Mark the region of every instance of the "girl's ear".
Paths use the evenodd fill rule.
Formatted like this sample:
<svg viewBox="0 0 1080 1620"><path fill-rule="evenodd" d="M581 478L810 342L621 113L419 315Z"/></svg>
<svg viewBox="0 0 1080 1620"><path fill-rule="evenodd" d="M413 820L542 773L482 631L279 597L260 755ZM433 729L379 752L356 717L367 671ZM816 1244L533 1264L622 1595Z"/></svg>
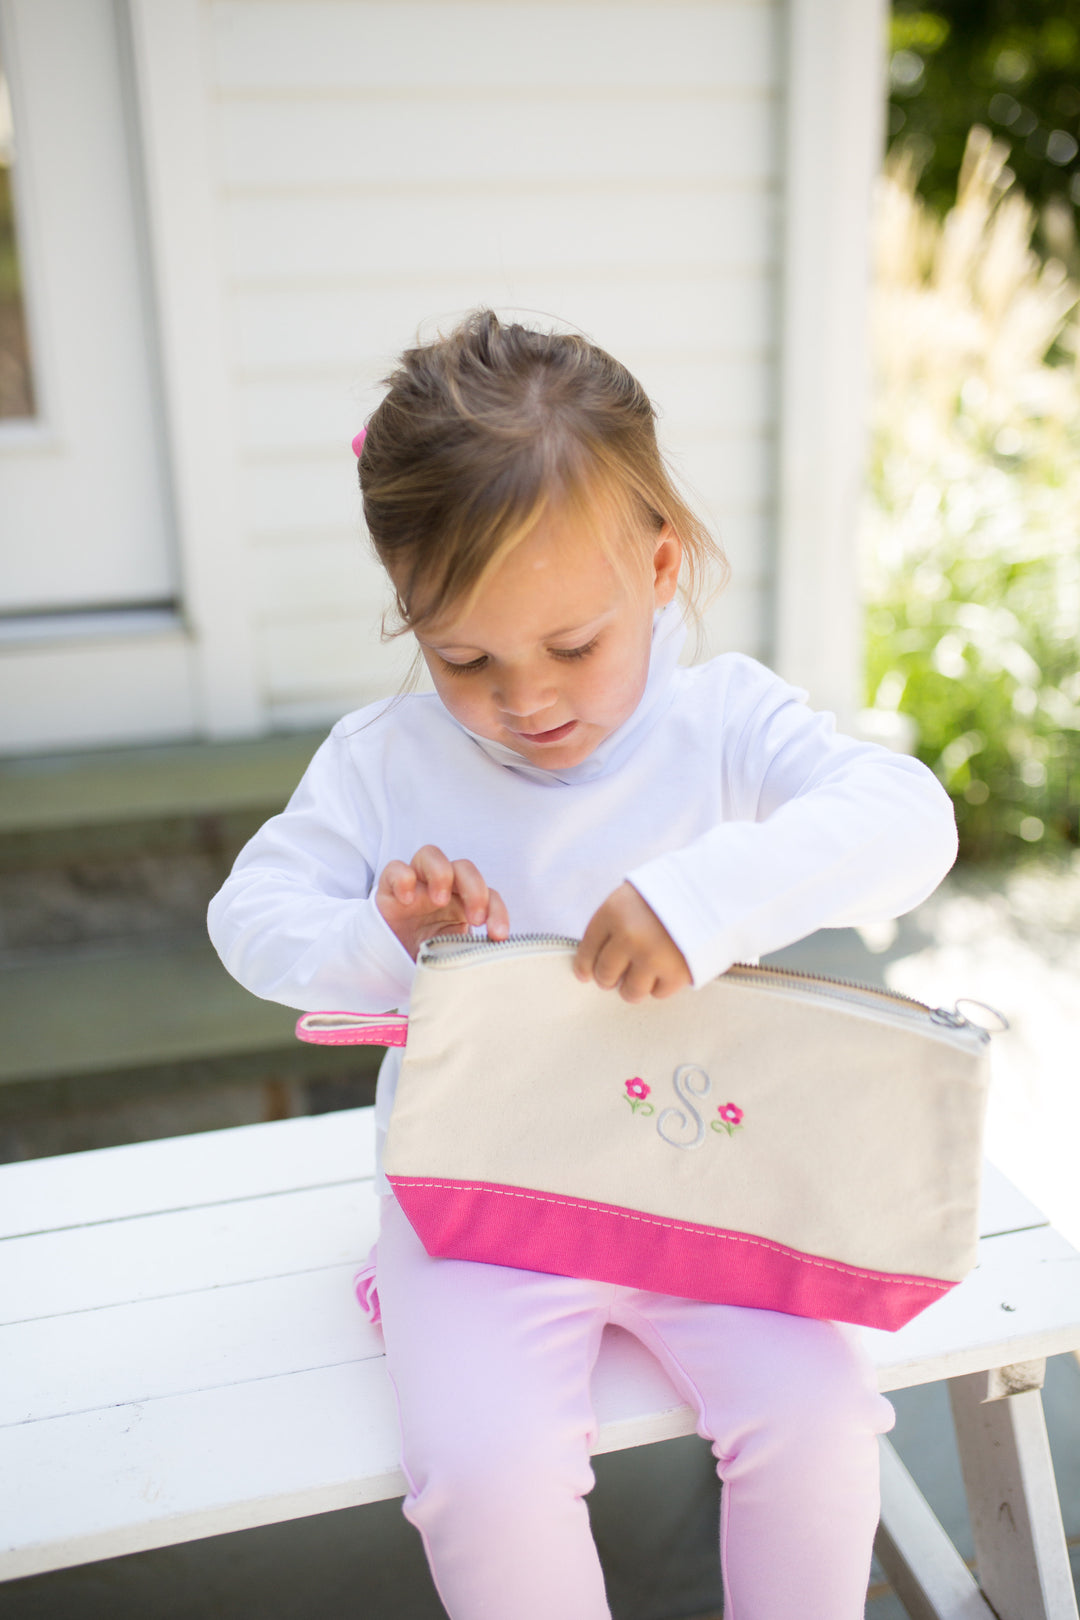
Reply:
<svg viewBox="0 0 1080 1620"><path fill-rule="evenodd" d="M672 527L665 523L659 533L653 555L654 585L654 599L656 607L662 607L671 602L675 595L682 558L682 542Z"/></svg>

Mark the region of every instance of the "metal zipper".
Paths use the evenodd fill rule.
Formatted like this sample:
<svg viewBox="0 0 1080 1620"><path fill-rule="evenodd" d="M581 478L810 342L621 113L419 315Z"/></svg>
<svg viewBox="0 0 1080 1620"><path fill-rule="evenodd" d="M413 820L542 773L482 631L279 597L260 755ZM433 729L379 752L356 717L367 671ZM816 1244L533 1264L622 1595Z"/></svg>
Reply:
<svg viewBox="0 0 1080 1620"><path fill-rule="evenodd" d="M884 1003L894 1012L927 1019L949 1030L970 1032L984 1042L990 1040L990 1031L968 1019L956 1009L934 1008L916 998L885 988L831 978L785 966L735 963L724 976L748 982L789 982L794 990L802 989L839 1000ZM527 955L554 949L575 950L580 941L571 937L552 934L518 934L501 941L465 936L436 936L421 945L418 961L421 965L435 967L486 956ZM1007 1021L995 1009L987 1008L1007 1027Z"/></svg>
<svg viewBox="0 0 1080 1620"><path fill-rule="evenodd" d="M734 964L727 974L750 981L762 978L771 978L773 982L788 981L794 989L804 988L818 995L842 1001L858 1002L871 1007L884 1003L888 1010L899 1015L928 1020L948 1031L970 1033L984 1043L989 1042L991 1031L967 1018L956 1008L932 1007L916 998L883 987L866 985L859 982L833 979L796 969L770 965ZM1000 1013L988 1008L1006 1029L1009 1024Z"/></svg>
<svg viewBox="0 0 1080 1620"><path fill-rule="evenodd" d="M970 1023L959 1011L931 1007L914 997L879 986L866 985L858 981L836 979L781 965L736 963L727 971L731 976L753 978L764 976L777 980L795 980L797 989L801 984L818 987L825 993L835 990L844 995L870 998L876 1001L884 1001L902 1010L909 1009L919 1014L927 1015L948 1027L962 1028Z"/></svg>
<svg viewBox="0 0 1080 1620"><path fill-rule="evenodd" d="M499 942L485 938L461 935L432 937L421 945L418 957L419 965L437 967L461 959L493 954L506 955L531 954L551 949L576 949L580 941L571 937L552 934L513 934Z"/></svg>

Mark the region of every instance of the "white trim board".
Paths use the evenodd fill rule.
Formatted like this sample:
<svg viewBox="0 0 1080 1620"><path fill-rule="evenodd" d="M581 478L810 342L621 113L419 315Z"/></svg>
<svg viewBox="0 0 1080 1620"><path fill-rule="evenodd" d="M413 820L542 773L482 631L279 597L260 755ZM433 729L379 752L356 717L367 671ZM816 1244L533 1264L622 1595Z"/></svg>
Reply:
<svg viewBox="0 0 1080 1620"><path fill-rule="evenodd" d="M833 709L843 727L857 712L861 649L855 555L857 506L864 465L871 187L880 159L883 126L886 0L788 0L786 33L788 61L783 170L785 191L780 326L777 562L773 661L782 676L808 689L814 706Z"/></svg>
<svg viewBox="0 0 1080 1620"><path fill-rule="evenodd" d="M167 430L177 511L186 615L195 639L194 660L201 733L211 737L250 735L263 729L265 719L258 692L249 592L245 583L244 544L235 486L235 436L227 359L231 345L224 304L225 275L219 259L220 231L214 188L216 169L211 131L210 70L205 11L199 0L128 0L145 167L149 238L165 377Z"/></svg>
<svg viewBox="0 0 1080 1620"><path fill-rule="evenodd" d="M88 741L99 747L188 738L196 728L192 644L179 625L173 627L87 637L70 634L62 640L14 641L0 647L0 755L86 748Z"/></svg>

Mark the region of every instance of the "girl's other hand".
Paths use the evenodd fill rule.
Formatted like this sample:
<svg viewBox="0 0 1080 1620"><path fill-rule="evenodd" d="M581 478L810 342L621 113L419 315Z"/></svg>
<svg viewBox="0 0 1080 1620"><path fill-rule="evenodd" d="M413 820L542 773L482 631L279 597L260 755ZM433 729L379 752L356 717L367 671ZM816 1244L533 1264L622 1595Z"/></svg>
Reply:
<svg viewBox="0 0 1080 1620"><path fill-rule="evenodd" d="M641 1002L650 996L665 998L693 982L685 959L663 924L633 886L626 881L612 893L591 918L574 960L575 977L584 982L592 979L603 989L618 987L621 997L631 1003Z"/></svg>
<svg viewBox="0 0 1080 1620"><path fill-rule="evenodd" d="M499 894L488 886L473 862L465 860L450 861L439 848L429 845L416 852L410 863L390 861L380 875L376 892L376 904L385 921L415 961L421 944L435 935L467 933L470 928L486 924L489 939L505 939L509 932L508 912Z"/></svg>

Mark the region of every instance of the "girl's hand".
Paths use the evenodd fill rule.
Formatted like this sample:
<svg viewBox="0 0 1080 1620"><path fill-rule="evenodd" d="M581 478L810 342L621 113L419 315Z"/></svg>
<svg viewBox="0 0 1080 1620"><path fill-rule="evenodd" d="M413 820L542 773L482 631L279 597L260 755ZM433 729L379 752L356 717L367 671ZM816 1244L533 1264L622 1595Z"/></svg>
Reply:
<svg viewBox="0 0 1080 1620"><path fill-rule="evenodd" d="M376 904L385 921L415 961L421 944L435 935L467 933L470 927L486 924L489 939L505 939L509 932L508 913L500 896L488 886L473 863L464 859L451 862L437 847L429 845L419 850L408 864L397 860L389 862L380 875L376 892Z"/></svg>
<svg viewBox="0 0 1080 1620"><path fill-rule="evenodd" d="M618 987L621 997L634 1004L652 996L662 999L693 983L686 960L657 916L629 882L622 883L599 908L588 925L574 960L574 975L583 982L593 979L603 989Z"/></svg>

